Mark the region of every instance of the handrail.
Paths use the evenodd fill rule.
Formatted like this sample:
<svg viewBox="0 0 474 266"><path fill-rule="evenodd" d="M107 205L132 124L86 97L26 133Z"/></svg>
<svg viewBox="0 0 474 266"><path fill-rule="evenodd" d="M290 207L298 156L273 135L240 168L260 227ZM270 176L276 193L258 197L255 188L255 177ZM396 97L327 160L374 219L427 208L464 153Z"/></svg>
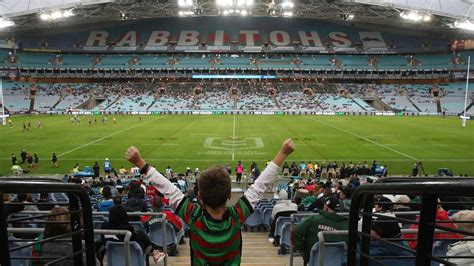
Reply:
<svg viewBox="0 0 474 266"><path fill-rule="evenodd" d="M372 212L372 207L375 194L415 194L422 195L421 207L419 225L420 234L418 234L416 261L416 265L424 265L431 263L432 243L435 227L433 226L436 214L437 200L438 196L472 196L472 191L474 191L474 179L460 179L453 183L451 178L429 178L424 180L416 179L413 181L406 179L410 182L392 182L384 181L363 186L359 186L353 194L350 210L349 225L348 265L355 265L356 259L356 246L358 235L357 227L360 207L364 213L369 214ZM361 241L361 253L368 254L370 240L367 236L370 230L371 216L363 215L362 231L364 234ZM367 265L368 261L367 257L361 257L361 265Z"/></svg>
<svg viewBox="0 0 474 266"><path fill-rule="evenodd" d="M315 212L301 212L299 213L290 214L291 228L293 228L295 224L295 218L298 217L307 217L319 214ZM289 266L293 266L294 255L293 246L293 241L290 241L290 247ZM408 211L406 212L391 212L394 214L414 214L416 215L420 213L419 211ZM350 217L349 216L350 213L342 212L341 213L337 213L338 215Z"/></svg>
<svg viewBox="0 0 474 266"><path fill-rule="evenodd" d="M159 212L127 212L127 215L132 216L139 216L144 215L154 217L158 217L159 221L162 225L163 237L163 253L165 253L164 261L164 265L167 265L167 257L168 257L166 241L167 237L166 223L163 221L167 221L166 216L166 214ZM19 214L48 214L51 212L49 211L20 211ZM97 215L108 216L110 212L92 212L92 215ZM30 217L30 219L34 219L36 217ZM94 232L97 231L94 228ZM102 230L106 230L104 229L99 229Z"/></svg>
<svg viewBox="0 0 474 266"><path fill-rule="evenodd" d="M317 235L319 244L318 257L318 264L319 266L323 266L324 264L324 252L325 238L323 238L327 235L347 235L349 234L349 230L336 230L332 231L319 231ZM418 229L400 229L401 233L404 234L410 233L411 234L418 234ZM445 230L441 230L437 229L436 231L435 229L435 233L438 233L449 232Z"/></svg>
<svg viewBox="0 0 474 266"><path fill-rule="evenodd" d="M117 235L124 235L124 248L125 264L126 266L130 266L130 259L131 255L130 250L130 241L132 234L130 231L126 230L116 230L100 229L96 229L98 230L94 230L94 234L98 234L102 235L106 234ZM7 228L8 233L43 233L45 229L41 228ZM62 260L63 260L68 257L63 257ZM86 249L86 252L89 248L90 250L90 247ZM168 265L166 263L166 261L164 265ZM30 244L33 245L35 244Z"/></svg>
<svg viewBox="0 0 474 266"><path fill-rule="evenodd" d="M86 265L95 265L95 254L92 218L92 208L89 196L86 190L78 184L57 182L27 181L8 180L0 179L0 213L4 213L5 207L3 199L3 193L25 193L40 192L53 193L58 192L67 193L69 198L69 211L76 211L81 210L83 215L84 240L87 247L86 252ZM0 246L8 247L8 241L7 222L4 218L0 218ZM9 250L4 249L0 251L0 264L6 266L11 265ZM75 231L79 231L79 226L81 223L79 213L71 213L71 228ZM72 235L72 240L74 255L81 249L81 237L78 235ZM74 265L79 266L83 264L83 258L78 254L74 256Z"/></svg>

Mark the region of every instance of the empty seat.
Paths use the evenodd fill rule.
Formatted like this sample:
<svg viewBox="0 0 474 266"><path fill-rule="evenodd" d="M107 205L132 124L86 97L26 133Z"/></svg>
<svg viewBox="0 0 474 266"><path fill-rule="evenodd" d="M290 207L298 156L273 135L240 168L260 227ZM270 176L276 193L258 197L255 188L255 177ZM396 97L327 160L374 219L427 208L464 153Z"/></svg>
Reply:
<svg viewBox="0 0 474 266"><path fill-rule="evenodd" d="M106 246L107 265L120 266L125 265L125 261L124 242L107 241ZM144 255L142 250L140 246L137 242L133 241L130 244L130 265L139 266L146 266L147 255Z"/></svg>
<svg viewBox="0 0 474 266"><path fill-rule="evenodd" d="M254 209L253 213L247 218L244 224L244 228L253 228L257 227L258 228L261 226L262 222L262 214L260 210L261 209Z"/></svg>
<svg viewBox="0 0 474 266"><path fill-rule="evenodd" d="M324 244L324 262L323 260L324 265L332 265L330 266L342 265L345 263L346 257L347 246L346 242L329 242ZM311 249L310 254L309 266L315 266L319 265L319 242L316 242Z"/></svg>

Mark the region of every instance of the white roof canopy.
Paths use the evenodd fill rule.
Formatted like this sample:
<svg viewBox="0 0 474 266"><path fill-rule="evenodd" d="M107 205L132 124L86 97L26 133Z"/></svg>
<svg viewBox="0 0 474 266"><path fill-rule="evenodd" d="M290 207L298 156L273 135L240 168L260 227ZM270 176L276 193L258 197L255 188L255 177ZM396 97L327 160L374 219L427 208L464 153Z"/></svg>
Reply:
<svg viewBox="0 0 474 266"><path fill-rule="evenodd" d="M347 1L358 3L368 4L402 9L415 10L427 11L433 14L457 19L474 19L474 9L473 11L474 0L349 0Z"/></svg>
<svg viewBox="0 0 474 266"><path fill-rule="evenodd" d="M36 13L44 10L57 9L63 9L72 8L81 5L81 6L98 4L103 3L114 2L114 0L0 0L0 17L12 17L30 14Z"/></svg>

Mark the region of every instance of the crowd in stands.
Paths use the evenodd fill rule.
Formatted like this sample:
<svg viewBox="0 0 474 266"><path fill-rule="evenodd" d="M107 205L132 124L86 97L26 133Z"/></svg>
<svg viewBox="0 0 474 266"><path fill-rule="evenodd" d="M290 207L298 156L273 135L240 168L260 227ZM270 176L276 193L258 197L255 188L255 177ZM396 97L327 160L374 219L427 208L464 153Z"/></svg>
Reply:
<svg viewBox="0 0 474 266"><path fill-rule="evenodd" d="M323 84L309 83L305 84L289 83L262 84L251 82L230 84L224 83L185 83L153 84L120 82L108 83L53 84L39 83L40 84L4 82L4 91L5 107L12 112L26 112L30 109L31 93L34 87L36 99L33 110L42 111L64 111L74 109L117 112L158 111L215 110L229 111L234 110L247 110L335 112L376 112L376 108L369 104L377 98L394 111L419 112L435 114L443 112L457 113L461 112L464 106L464 85L456 83L435 85L413 84L378 84ZM468 105L472 102L473 95L471 89Z"/></svg>
<svg viewBox="0 0 474 266"><path fill-rule="evenodd" d="M150 230L153 226L153 218L144 216L135 219L127 217L127 212L146 211L163 212L173 227L182 244L184 231L188 231L191 235L190 243L194 260L204 264L219 249L223 249L224 259L237 263L240 262L240 229L253 214L264 212L261 202L267 185L272 183L279 173L289 177L287 183L281 183L276 190L278 200L264 208L270 208L270 241L276 245L282 245L283 237L278 231L280 218L303 212L315 212L307 218L298 221L293 233L294 245L301 253L306 264L310 259L310 252L317 239L317 233L321 231L344 230L348 228L347 212L351 204L351 196L358 187L372 182L371 178L363 178L358 175L372 175L387 176L387 166L381 166L378 162L340 163L294 162L290 164L284 161L293 150L292 141L286 141L273 160L268 162L261 174L256 176L235 206L226 207L226 203L231 194L231 181L228 167L213 167L201 173L191 190L191 180L185 180L193 173L175 176L170 167L161 174L153 167L146 163L135 147L127 149L126 158L136 166L129 172L120 170L118 176L109 164L107 170L104 163L106 178L99 177L89 181L73 177L66 181L79 183L88 191L95 209L108 212L108 218L102 222L101 229L122 229L132 232L132 241L136 241L145 253L151 255L157 263L165 255L160 252L161 248L150 239ZM380 195L375 198L374 212L383 216L377 216L371 227L371 235L377 238L408 239L400 245L416 250L417 243L412 240L414 235L402 234L402 228L416 228L417 216L410 213L405 215L403 212L419 210L416 204L421 198L413 195ZM66 209L54 206L53 195L41 194L35 201L32 194L19 193L13 198L8 194L4 194L4 200L7 204L5 210L5 217L25 210L36 211L40 208L48 210L57 215L51 221L67 221ZM470 203L464 204L460 201L457 207L442 202L453 200L441 197L436 216L443 226L454 228L460 227L455 221L474 221L474 211L462 211L451 217L447 211L473 208ZM463 235L456 233L441 233L437 237L459 240L456 244L448 247L448 254L474 255L469 241L462 241ZM410 253L374 240L370 251L371 255L410 256ZM33 237L46 238L70 232L69 225L51 223L46 226L42 235ZM71 247L60 251L58 242L34 248L38 254L62 255L71 251ZM108 241L124 240L121 236L107 236L100 239L99 245L104 245ZM347 241L346 235L327 238L326 242ZM201 243L212 243L217 248L203 249ZM472 223L460 226L472 232ZM413 222L395 220L396 217L409 219ZM176 255L176 247L171 247L171 254ZM103 259L103 253L98 253L98 260ZM32 236L14 235L24 239ZM23 204L9 205L10 201ZM142 225L137 230L135 221ZM216 234L226 236L221 238L215 238ZM454 223L445 223L453 218ZM257 168L255 163L251 170ZM233 246L231 240L238 244ZM213 230L206 229L209 225Z"/></svg>

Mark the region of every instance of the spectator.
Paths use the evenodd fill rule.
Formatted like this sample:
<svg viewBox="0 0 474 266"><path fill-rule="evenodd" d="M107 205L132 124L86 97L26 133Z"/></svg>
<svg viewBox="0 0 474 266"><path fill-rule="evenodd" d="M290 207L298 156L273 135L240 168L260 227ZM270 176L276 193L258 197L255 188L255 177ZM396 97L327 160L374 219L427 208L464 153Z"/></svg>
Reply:
<svg viewBox="0 0 474 266"><path fill-rule="evenodd" d="M235 170L236 170L236 182L239 183L241 182L241 179L244 171L244 167L242 163L240 162L242 161L238 161L238 163Z"/></svg>
<svg viewBox="0 0 474 266"><path fill-rule="evenodd" d="M326 199L332 195L332 191L331 188L324 188L322 195L321 194L319 195L317 200L312 203L312 204L308 206L307 210L310 211L312 211L316 209L322 209L326 200ZM321 187L323 187L322 185Z"/></svg>
<svg viewBox="0 0 474 266"><path fill-rule="evenodd" d="M103 199L99 201L97 207L99 212L108 211L114 204L110 187L107 186L102 189L102 191Z"/></svg>
<svg viewBox="0 0 474 266"><path fill-rule="evenodd" d="M167 221L172 224L176 234L181 238L177 239L180 244L184 243L184 231L182 222L180 218L176 214L169 210L163 210L164 204L161 197L158 196L152 199L152 207L154 212L160 212L166 215ZM150 216L142 216L141 221L144 225L149 233L151 225L157 222L157 220ZM174 246L173 249L177 249Z"/></svg>
<svg viewBox="0 0 474 266"><path fill-rule="evenodd" d="M96 161L93 166L94 178L98 178L100 174L100 167L97 161Z"/></svg>
<svg viewBox="0 0 474 266"><path fill-rule="evenodd" d="M53 209L55 205L50 203L49 198L49 194L45 192L41 192L40 195L38 202L37 208L41 211L49 211Z"/></svg>
<svg viewBox="0 0 474 266"><path fill-rule="evenodd" d="M104 171L107 175L108 174L111 172L112 168L112 164L110 163L108 158L105 158L105 161L103 165L104 167Z"/></svg>
<svg viewBox="0 0 474 266"><path fill-rule="evenodd" d="M335 197L328 197L324 202L324 207L318 214L311 216L305 219L299 224L295 228L293 232L293 237L292 239L297 250L301 251L303 257L304 265L307 265L309 261L310 253L312 247L318 240L317 234L321 231L346 230L348 229L348 218L338 215L337 212L340 211L340 201ZM331 235L324 238L326 242L346 241L347 237L345 236Z"/></svg>
<svg viewBox="0 0 474 266"><path fill-rule="evenodd" d="M350 198L350 191L348 188L344 188L339 191L338 196L339 199L341 204L341 208L343 212L349 212L350 210L351 199Z"/></svg>
<svg viewBox="0 0 474 266"><path fill-rule="evenodd" d="M120 205L111 207L109 210L109 222L104 222L101 228L103 229L122 230L129 230L132 234L130 241L136 241L141 247L144 254L151 254L156 264L157 263L164 259L165 254L158 251L158 246L153 244L149 238L144 232L140 231L135 231L133 227L129 224L127 212L123 206ZM103 239L104 245L106 241L124 241L124 235L106 235Z"/></svg>
<svg viewBox="0 0 474 266"><path fill-rule="evenodd" d="M53 168L57 168L59 167L58 163L58 159L55 153L53 153L51 159Z"/></svg>
<svg viewBox="0 0 474 266"><path fill-rule="evenodd" d="M297 212L298 207L294 202L293 204L289 198L288 200L288 194L286 190L282 189L279 193L279 197L280 201L273 207L271 216L272 220L270 231L270 237L269 241L274 244L275 238L274 240L275 235L276 221L279 217L288 217L292 214ZM280 241L276 240L276 244Z"/></svg>
<svg viewBox="0 0 474 266"><path fill-rule="evenodd" d="M460 241L453 244L449 245L446 255L450 257L459 256L474 256L474 241L468 241L474 237L471 236L465 236L466 241ZM470 210L465 210L456 213L453 217L453 221L470 221L470 223L457 223L457 229L458 229L474 233L474 211ZM457 265L472 265L474 259L470 258L451 258L447 260Z"/></svg>
<svg viewBox="0 0 474 266"><path fill-rule="evenodd" d="M18 193L17 196L17 201L25 204L24 210L27 211L38 211L38 209L36 205L30 204L34 202L33 201L30 194L24 193Z"/></svg>
<svg viewBox="0 0 474 266"><path fill-rule="evenodd" d="M46 223L45 226L43 236L40 235L39 239L45 239L58 236L64 234L71 233L71 228L69 219L68 209L63 207L56 207L51 210L52 216L47 217L47 221L52 223ZM55 260L52 258L57 258L72 255L73 251L72 241L48 241L41 244L35 246L35 252L42 257L45 257L49 259L41 259L41 263L45 264L49 262ZM53 265L66 266L73 264L73 258L72 257L68 258ZM64 237L60 239L67 239L67 237Z"/></svg>
<svg viewBox="0 0 474 266"><path fill-rule="evenodd" d="M21 154L20 152L21 161L22 159L21 164L22 164L26 161L27 157L27 153L25 149L22 149Z"/></svg>
<svg viewBox="0 0 474 266"><path fill-rule="evenodd" d="M436 220L439 221L447 221L451 220L448 215L448 212L444 210L440 204L438 204L436 214ZM462 236L461 235L453 233L436 233L435 232L434 237L435 238L457 239L462 238ZM452 228L456 228L456 224L449 222L444 222L440 223L436 223L436 225L441 226ZM409 242L408 240L408 245L414 250L416 250L417 245L417 241L415 240L410 240ZM416 238L416 234L403 234L403 238ZM415 229L419 228L417 224L413 224L409 226L409 229ZM419 217L415 220L419 221Z"/></svg>
<svg viewBox="0 0 474 266"><path fill-rule="evenodd" d="M129 192L128 197L129 197L125 205L124 204L125 209L129 212L145 212L148 210L146 201L145 200L145 191L140 187L136 187L133 191Z"/></svg>
<svg viewBox="0 0 474 266"><path fill-rule="evenodd" d="M271 184L279 172L279 168L288 155L292 153L294 148L293 140L287 140L282 145L280 150L269 165L265 169L255 183L246 190L243 197L239 199L233 207L226 207L227 200L231 197L231 181L227 171L222 167L214 167L204 171L198 179L199 195L202 201L202 205L192 203L189 199L154 168L148 165L135 147L130 147L126 153L126 158L141 169L142 174L145 174L149 182L156 186L169 199L172 206L177 206L176 212L191 229L190 234L191 260L194 265L211 264L221 264L236 265L240 264L242 251L241 228L245 221L250 215L257 202L261 200L267 184ZM203 246L212 244L210 249Z"/></svg>
<svg viewBox="0 0 474 266"><path fill-rule="evenodd" d="M172 177L174 172L173 171L169 165L165 170L165 173L167 178L171 178Z"/></svg>
<svg viewBox="0 0 474 266"><path fill-rule="evenodd" d="M3 196L3 200L5 205L4 212L4 216L6 220L10 214L22 211L24 209L24 205L16 204L9 204L11 203L11 199L10 194L4 193Z"/></svg>
<svg viewBox="0 0 474 266"><path fill-rule="evenodd" d="M17 161L17 159L16 155L12 153L11 156L12 165L16 165Z"/></svg>

